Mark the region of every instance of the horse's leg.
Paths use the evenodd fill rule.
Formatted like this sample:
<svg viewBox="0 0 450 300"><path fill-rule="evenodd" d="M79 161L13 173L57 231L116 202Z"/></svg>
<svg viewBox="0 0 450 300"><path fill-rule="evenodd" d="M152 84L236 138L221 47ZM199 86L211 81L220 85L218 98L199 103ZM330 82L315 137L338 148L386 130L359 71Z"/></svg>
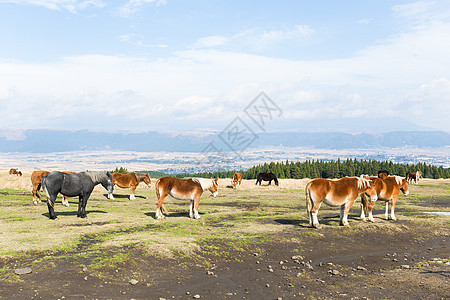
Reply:
<svg viewBox="0 0 450 300"><path fill-rule="evenodd" d="M54 204L57 197L57 195L51 194L49 198L47 200L47 204L49 212L49 218L51 219L55 219L57 218L55 213L54 210Z"/></svg>
<svg viewBox="0 0 450 300"><path fill-rule="evenodd" d="M83 198L80 194L79 198L78 209L77 213L77 217L81 217L82 208Z"/></svg>
<svg viewBox="0 0 450 300"><path fill-rule="evenodd" d="M271 184L272 179L270 180L269 181L268 185L272 185Z"/></svg>
<svg viewBox="0 0 450 300"><path fill-rule="evenodd" d="M310 218L312 219L312 227L314 227L318 229L322 228L321 227L318 220L318 211L321 205L323 200L317 203L314 203L314 204L311 210L310 214L311 214Z"/></svg>
<svg viewBox="0 0 450 300"><path fill-rule="evenodd" d="M131 188L130 195L129 199L131 200L135 200L136 199L135 196L136 185L132 185Z"/></svg>
<svg viewBox="0 0 450 300"><path fill-rule="evenodd" d="M389 200L388 200L386 201L385 202L385 219L388 220L388 212L389 204Z"/></svg>
<svg viewBox="0 0 450 300"><path fill-rule="evenodd" d="M194 201L194 217L195 219L199 219L200 217L198 212L200 200L201 199L201 195L197 195L197 196Z"/></svg>
<svg viewBox="0 0 450 300"><path fill-rule="evenodd" d="M156 212L155 217L158 219L163 219L164 217L164 216L161 211L161 207L163 206L163 203L169 194L165 192L164 193L160 195L159 199L158 199ZM164 207L163 209L165 211L166 211Z"/></svg>
<svg viewBox="0 0 450 300"><path fill-rule="evenodd" d="M32 193L33 195L33 204L36 205L40 202L41 202L40 199L39 190L41 186L41 183L37 184L39 185L33 185Z"/></svg>
<svg viewBox="0 0 450 300"><path fill-rule="evenodd" d="M364 221L366 221L365 212L367 203L367 199L365 195L366 194L361 194L360 197L361 201L360 203L361 211L360 218Z"/></svg>
<svg viewBox="0 0 450 300"><path fill-rule="evenodd" d="M341 205L340 208L340 218L339 225L343 226L344 225L345 225L343 221L345 213L346 206L345 208L346 203L345 205L345 203Z"/></svg>
<svg viewBox="0 0 450 300"><path fill-rule="evenodd" d="M63 195L62 196L62 205L67 206L65 207L69 207L70 205L68 201L68 197Z"/></svg>
<svg viewBox="0 0 450 300"><path fill-rule="evenodd" d="M193 212L194 204L194 200L190 200L190 206L189 204L190 209L189 214L190 218L193 218L194 216Z"/></svg>
<svg viewBox="0 0 450 300"><path fill-rule="evenodd" d="M349 225L348 220L348 214L353 204L356 199L355 197L355 199L346 201L346 203L341 206L341 210L342 214L343 214L342 219L340 223L342 224L339 224L343 226L347 226Z"/></svg>
<svg viewBox="0 0 450 300"><path fill-rule="evenodd" d="M374 222L373 213L373 208L376 201L369 201L368 206L368 217L369 221Z"/></svg>
<svg viewBox="0 0 450 300"><path fill-rule="evenodd" d="M391 218L392 220L396 220L398 218L396 218L394 213L395 209L395 206L398 199L398 195L397 195L393 197L391 205Z"/></svg>

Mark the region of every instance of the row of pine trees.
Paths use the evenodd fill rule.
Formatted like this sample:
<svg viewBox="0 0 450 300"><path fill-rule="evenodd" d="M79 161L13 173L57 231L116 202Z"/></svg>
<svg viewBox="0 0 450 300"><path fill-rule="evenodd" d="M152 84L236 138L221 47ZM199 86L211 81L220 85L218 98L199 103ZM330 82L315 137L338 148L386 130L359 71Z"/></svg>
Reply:
<svg viewBox="0 0 450 300"><path fill-rule="evenodd" d="M288 178L296 179L307 178L341 178L347 176L360 176L361 174L376 175L379 170L386 170L392 175L398 175L404 177L411 172L421 171L424 178L450 178L450 173L449 168L439 167L425 163L407 164L394 163L390 161L362 160L351 159L343 160L338 159L337 161L309 160L302 162L274 162L266 163L254 166L247 170L238 170L242 175L244 179L255 179L257 174L271 172L281 179ZM231 171L215 172L209 172L194 174L185 174L179 175L179 177L188 176L207 177L232 178L236 170Z"/></svg>

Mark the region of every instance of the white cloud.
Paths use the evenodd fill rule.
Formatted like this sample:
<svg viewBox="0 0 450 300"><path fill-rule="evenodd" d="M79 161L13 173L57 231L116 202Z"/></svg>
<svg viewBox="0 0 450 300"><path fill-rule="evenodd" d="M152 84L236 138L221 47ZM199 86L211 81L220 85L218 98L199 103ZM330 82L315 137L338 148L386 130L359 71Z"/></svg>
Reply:
<svg viewBox="0 0 450 300"><path fill-rule="evenodd" d="M143 6L150 4L158 6L166 5L167 4L167 0L128 0L127 3L117 9L117 11L121 16L126 17L127 17L134 14L140 10Z"/></svg>
<svg viewBox="0 0 450 300"><path fill-rule="evenodd" d="M24 5L40 6L48 9L55 10L66 10L72 13L76 13L77 11L85 9L91 6L98 7L102 7L107 6L105 2L101 0L0 0L0 3L12 3Z"/></svg>

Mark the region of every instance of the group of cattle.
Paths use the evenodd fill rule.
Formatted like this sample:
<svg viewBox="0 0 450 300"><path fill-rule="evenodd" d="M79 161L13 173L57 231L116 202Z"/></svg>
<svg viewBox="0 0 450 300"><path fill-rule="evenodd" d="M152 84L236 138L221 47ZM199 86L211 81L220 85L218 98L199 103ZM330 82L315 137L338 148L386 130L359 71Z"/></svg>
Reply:
<svg viewBox="0 0 450 300"><path fill-rule="evenodd" d="M422 176L422 172L410 173L404 178L397 176L390 176L386 170L378 171L378 177L362 175L358 177L347 177L332 180L321 178L313 179L305 187L306 199L306 205L310 226L320 228L317 216L320 207L322 203L335 207L340 206L340 225L348 225L348 212L358 196L361 195L361 219L366 220L365 213L368 213L368 220L373 221L373 206L377 200L384 200L386 208L385 219L389 219L388 207L391 200L391 209L390 218L395 220L395 206L401 190L406 197L408 193L408 183L418 183ZM135 191L140 182L144 182L148 187L152 186L149 174L137 173L132 172L127 174L104 172L54 172L40 170L32 173L31 178L32 184L33 202L36 206L41 200L39 191L42 187L48 199L47 203L50 219L56 219L54 205L56 197L59 193L63 195L62 205L69 206L67 197L79 197L78 217L86 217L85 211L86 203L95 185L100 184L107 190L109 199L114 199L112 194L114 185L124 188L131 188L130 200L135 199ZM198 219L199 215L198 210L201 197L204 191L209 190L215 198L218 194L218 179L192 178L186 178L182 179L170 177L162 177L156 181L155 186L156 193L158 200L155 218L160 219L164 218L162 211L167 215L167 211L163 205L164 201L169 195L177 199L190 200L190 217ZM260 173L257 177L256 185L262 181L269 181L269 186L273 180L278 187L279 182L274 173ZM242 181L242 173L235 173L232 180L232 185L235 189Z"/></svg>

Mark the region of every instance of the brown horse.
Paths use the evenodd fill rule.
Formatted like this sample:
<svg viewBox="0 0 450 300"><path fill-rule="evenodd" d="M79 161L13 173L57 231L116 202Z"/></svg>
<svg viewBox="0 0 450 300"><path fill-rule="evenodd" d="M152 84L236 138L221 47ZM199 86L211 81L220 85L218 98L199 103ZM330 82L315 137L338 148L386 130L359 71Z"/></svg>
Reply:
<svg viewBox="0 0 450 300"><path fill-rule="evenodd" d="M384 178L370 177L370 180L374 183L377 194L377 199L368 201L367 197L363 194L361 196L361 219L366 220L365 213L367 211L369 221L374 222L373 213L373 207L376 201L378 199L385 201L385 219L388 220L389 216L388 211L389 205L389 201L391 201L391 214L390 216L392 220L396 220L395 213L395 206L399 196L401 190L406 197L409 194L408 185L406 178L402 178L399 176L391 176Z"/></svg>
<svg viewBox="0 0 450 300"><path fill-rule="evenodd" d="M113 180L113 184L114 184L121 188L127 188L131 187L130 195L129 199L131 200L135 200L135 191L140 182L144 182L148 187L151 187L151 180L149 174L137 173L132 172L132 173L125 174L119 173L112 173ZM111 192L108 196L109 199L114 199L114 198Z"/></svg>
<svg viewBox="0 0 450 300"><path fill-rule="evenodd" d="M414 183L412 182L417 183L417 180L416 173L414 173L410 172L412 173L407 174L406 179L410 185L411 184Z"/></svg>
<svg viewBox="0 0 450 300"><path fill-rule="evenodd" d="M49 173L51 171L39 170L38 171L34 171L31 176L32 188L33 200L33 204L36 205L41 202L41 197L39 193L40 187L41 189L41 184L43 177ZM63 196L62 200L62 204L65 206L69 207L68 197L64 196ZM71 174L75 174L76 172L65 171L64 173Z"/></svg>
<svg viewBox="0 0 450 300"><path fill-rule="evenodd" d="M309 182L305 188L307 213L309 217L309 222L311 227L320 228L317 215L322 202L332 207L340 206L340 225L348 226L348 213L355 200L359 194L364 193L368 195L372 201L376 200L376 191L373 183L369 180L362 177L347 177L336 180L331 180L320 178L315 179Z"/></svg>
<svg viewBox="0 0 450 300"><path fill-rule="evenodd" d="M19 169L15 168L11 168L9 171L9 176L15 175L20 176L22 176L22 172Z"/></svg>
<svg viewBox="0 0 450 300"><path fill-rule="evenodd" d="M189 216L192 218L199 219L198 209L201 197L204 191L208 190L212 193L213 197L217 197L218 193L218 179L192 178L181 179L170 177L163 177L158 179L155 184L156 194L158 198L156 213L156 218L160 219L164 218L161 209L166 198L169 195L176 199L183 200L190 200L190 211Z"/></svg>
<svg viewBox="0 0 450 300"><path fill-rule="evenodd" d="M232 183L234 189L237 185L241 185L242 178L242 174L237 172L235 174L234 172L233 179Z"/></svg>

